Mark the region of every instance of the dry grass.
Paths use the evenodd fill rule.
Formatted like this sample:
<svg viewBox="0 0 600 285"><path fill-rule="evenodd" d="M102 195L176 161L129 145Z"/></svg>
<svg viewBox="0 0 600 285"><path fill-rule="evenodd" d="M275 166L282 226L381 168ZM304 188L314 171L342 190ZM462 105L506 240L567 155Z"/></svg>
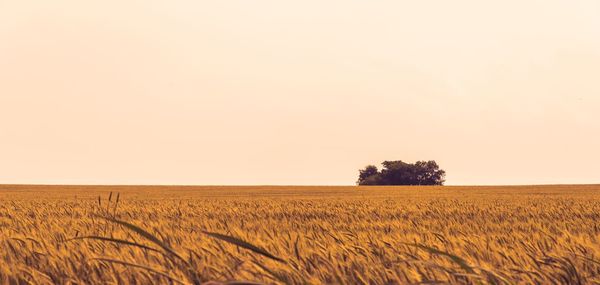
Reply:
<svg viewBox="0 0 600 285"><path fill-rule="evenodd" d="M83 187L0 186L0 284L145 284L152 283L195 284L213 281L223 282L245 280L262 283L314 284L328 283L350 284L600 284L600 186L375 188L334 187Z"/></svg>

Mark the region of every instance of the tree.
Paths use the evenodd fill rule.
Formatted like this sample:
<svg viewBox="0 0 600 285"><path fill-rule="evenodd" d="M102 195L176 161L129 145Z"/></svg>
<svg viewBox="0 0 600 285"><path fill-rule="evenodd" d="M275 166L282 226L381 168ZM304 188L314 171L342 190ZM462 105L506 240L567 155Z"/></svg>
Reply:
<svg viewBox="0 0 600 285"><path fill-rule="evenodd" d="M360 185L378 185L379 183L378 169L376 166L372 165L367 165L364 170L359 170L359 178L357 182Z"/></svg>
<svg viewBox="0 0 600 285"><path fill-rule="evenodd" d="M376 166L370 165L359 171L359 178L357 182L358 185L443 185L445 176L445 171L439 168L439 165L434 161L418 161L414 164L406 163L402 161L386 161L382 162L383 168L380 172Z"/></svg>

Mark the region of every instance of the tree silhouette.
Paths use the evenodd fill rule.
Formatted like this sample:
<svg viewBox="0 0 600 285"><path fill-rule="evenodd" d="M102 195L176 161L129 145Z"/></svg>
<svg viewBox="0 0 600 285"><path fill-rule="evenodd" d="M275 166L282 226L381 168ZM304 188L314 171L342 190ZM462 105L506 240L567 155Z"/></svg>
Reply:
<svg viewBox="0 0 600 285"><path fill-rule="evenodd" d="M370 165L359 171L359 178L357 182L358 185L443 185L445 175L445 171L439 168L439 166L435 161L431 160L432 161L418 161L414 164L406 163L402 161L386 161L382 162L383 168L380 172L376 166Z"/></svg>

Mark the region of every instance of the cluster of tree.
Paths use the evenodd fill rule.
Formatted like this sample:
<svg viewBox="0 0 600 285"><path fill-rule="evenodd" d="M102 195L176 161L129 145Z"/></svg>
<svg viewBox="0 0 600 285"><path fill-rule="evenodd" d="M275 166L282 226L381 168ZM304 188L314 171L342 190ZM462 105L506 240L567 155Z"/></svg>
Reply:
<svg viewBox="0 0 600 285"><path fill-rule="evenodd" d="M406 163L402 161L386 161L382 162L383 168L380 172L377 167L373 165L369 165L365 169L359 170L359 178L357 182L358 185L443 185L445 175L445 171L439 168L439 165L434 161L418 161L414 164Z"/></svg>

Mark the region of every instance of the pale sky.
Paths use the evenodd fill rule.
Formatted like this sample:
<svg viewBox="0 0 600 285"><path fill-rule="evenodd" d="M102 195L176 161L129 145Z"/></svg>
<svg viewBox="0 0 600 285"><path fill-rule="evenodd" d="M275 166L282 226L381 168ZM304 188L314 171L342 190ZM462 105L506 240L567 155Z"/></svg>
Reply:
<svg viewBox="0 0 600 285"><path fill-rule="evenodd" d="M386 160L436 160L447 172L447 184L509 184L600 183L600 1L453 0L385 1L328 0L218 1L162 1L0 0L0 183L99 184L354 184L359 168Z"/></svg>

